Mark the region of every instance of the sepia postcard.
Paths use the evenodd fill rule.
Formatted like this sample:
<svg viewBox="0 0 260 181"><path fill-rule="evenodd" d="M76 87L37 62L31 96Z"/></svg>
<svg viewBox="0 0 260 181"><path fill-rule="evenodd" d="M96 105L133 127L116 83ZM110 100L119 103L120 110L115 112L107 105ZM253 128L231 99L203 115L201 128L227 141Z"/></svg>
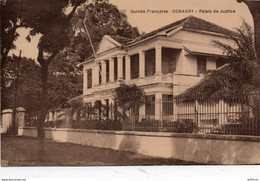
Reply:
<svg viewBox="0 0 260 181"><path fill-rule="evenodd" d="M0 177L2 181L59 180L62 174L62 180L83 180L88 177L93 180L119 178L129 179L198 180L218 180L222 179L259 181L260 147L260 52L259 17L260 1L254 0L110 0L63 0L59 1L45 0L1 0L1 162ZM247 174L242 176L238 174L246 170Z"/></svg>

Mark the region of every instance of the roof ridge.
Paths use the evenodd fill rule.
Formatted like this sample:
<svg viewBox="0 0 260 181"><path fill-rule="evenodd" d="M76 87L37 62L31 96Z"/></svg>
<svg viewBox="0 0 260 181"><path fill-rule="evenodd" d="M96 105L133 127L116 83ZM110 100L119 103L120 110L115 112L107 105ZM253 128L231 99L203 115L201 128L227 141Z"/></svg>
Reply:
<svg viewBox="0 0 260 181"><path fill-rule="evenodd" d="M114 35L107 35L113 37L118 37L128 39L132 40L131 39L133 38L124 37L126 36Z"/></svg>
<svg viewBox="0 0 260 181"><path fill-rule="evenodd" d="M195 29L205 31L218 33L223 35L232 33L233 31L216 24L211 22L197 17L192 15L186 17L169 24L166 25L162 27L149 32L144 34L145 35L141 35L126 44L129 44L143 40L150 37L154 36L160 32L164 31L170 28L173 28L177 26L182 26L185 28ZM199 24L200 23L196 23L196 20L203 23L200 24L205 24L202 26L197 24Z"/></svg>
<svg viewBox="0 0 260 181"><path fill-rule="evenodd" d="M223 29L228 32L230 33L234 32L231 30L226 28L212 22L199 18L195 16L189 15L191 16L188 16L186 20L184 20L186 21L181 24L183 24L187 22L192 18L194 18L194 19L202 21L209 24L217 27Z"/></svg>

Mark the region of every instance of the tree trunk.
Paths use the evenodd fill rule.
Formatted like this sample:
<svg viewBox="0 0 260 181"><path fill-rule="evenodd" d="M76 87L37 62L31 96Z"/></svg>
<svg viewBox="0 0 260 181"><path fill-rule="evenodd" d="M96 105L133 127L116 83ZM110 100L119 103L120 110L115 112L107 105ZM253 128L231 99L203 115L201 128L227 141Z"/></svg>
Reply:
<svg viewBox="0 0 260 181"><path fill-rule="evenodd" d="M258 62L260 65L260 22L260 2L248 0L238 0L236 1L241 2L243 1L248 7L251 14L253 18L254 25L255 41L255 46Z"/></svg>
<svg viewBox="0 0 260 181"><path fill-rule="evenodd" d="M40 102L39 112L38 127L37 125L38 136L39 138L44 139L45 135L44 130L44 123L48 109L48 105L47 107L48 101L48 69L49 63L45 61L42 61L41 64L41 78L42 86Z"/></svg>
<svg viewBox="0 0 260 181"><path fill-rule="evenodd" d="M255 36L255 45L257 57L259 65L260 65L260 6L259 4L258 9L257 8L253 14L252 12L252 14L254 18L254 22ZM260 5L260 2L259 3Z"/></svg>
<svg viewBox="0 0 260 181"><path fill-rule="evenodd" d="M260 61L260 2L252 1L251 2L247 2L248 7L252 15L254 24L255 40L255 44L256 52L258 60L259 61ZM260 65L260 62L257 63L259 63Z"/></svg>

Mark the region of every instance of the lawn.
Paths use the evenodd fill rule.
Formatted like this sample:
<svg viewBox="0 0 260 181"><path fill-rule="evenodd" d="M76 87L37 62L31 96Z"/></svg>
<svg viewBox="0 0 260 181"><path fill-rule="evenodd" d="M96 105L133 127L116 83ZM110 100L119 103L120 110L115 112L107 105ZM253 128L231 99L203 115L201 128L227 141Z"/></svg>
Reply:
<svg viewBox="0 0 260 181"><path fill-rule="evenodd" d="M197 163L181 161L182 160L169 159L165 159L154 157L152 157L125 151L118 151L110 149L100 148L88 146L74 144L68 143L60 143L49 140L47 140L43 143L36 138L24 137L17 137L1 135L1 152L2 166L5 166L8 161L8 166L89 166L108 165L112 166L119 165L192 165Z"/></svg>

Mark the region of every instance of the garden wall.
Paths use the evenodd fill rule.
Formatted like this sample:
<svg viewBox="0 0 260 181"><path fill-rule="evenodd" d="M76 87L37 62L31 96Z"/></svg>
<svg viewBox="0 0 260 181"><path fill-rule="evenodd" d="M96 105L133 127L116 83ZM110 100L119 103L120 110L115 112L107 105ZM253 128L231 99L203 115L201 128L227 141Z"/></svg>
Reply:
<svg viewBox="0 0 260 181"><path fill-rule="evenodd" d="M60 142L66 142L92 146L120 150L130 151L146 155L158 157L179 159L181 160L212 164L260 164L260 137L252 136L213 135L201 134L179 133L146 132L118 131L95 130L60 128L45 128L46 139L51 139ZM33 127L26 127L18 129L18 135L22 136L37 137L37 130Z"/></svg>

